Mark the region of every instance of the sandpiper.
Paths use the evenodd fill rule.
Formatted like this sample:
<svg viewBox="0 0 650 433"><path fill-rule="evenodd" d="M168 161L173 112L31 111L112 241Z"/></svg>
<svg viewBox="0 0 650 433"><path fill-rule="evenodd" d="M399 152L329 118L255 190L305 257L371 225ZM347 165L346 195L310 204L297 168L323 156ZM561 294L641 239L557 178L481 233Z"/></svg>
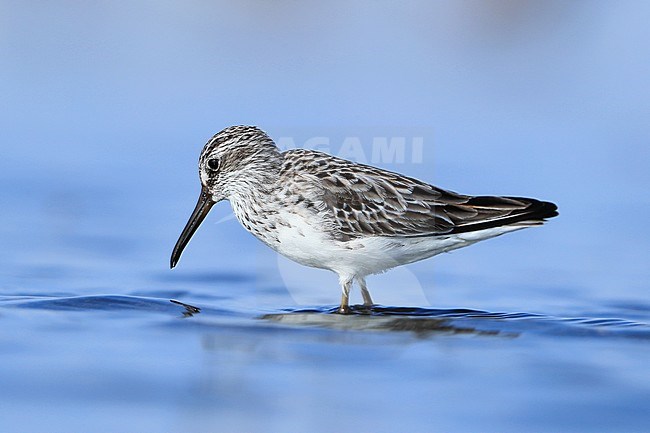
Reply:
<svg viewBox="0 0 650 433"><path fill-rule="evenodd" d="M214 204L224 200L230 201L235 216L244 227L261 241L279 253L303 265L330 270L338 274L342 292L339 313L349 312L349 295L354 280L358 282L365 306L374 304L365 281L366 276L382 272L397 266L418 261L512 231L542 224L546 219L558 215L556 204L529 198L461 195L400 174L342 159L317 151L298 149L281 152L266 133L254 126L231 126L214 135L204 147L199 159L199 174L202 187L197 204L174 248L170 262L171 268L175 267L185 247Z"/></svg>

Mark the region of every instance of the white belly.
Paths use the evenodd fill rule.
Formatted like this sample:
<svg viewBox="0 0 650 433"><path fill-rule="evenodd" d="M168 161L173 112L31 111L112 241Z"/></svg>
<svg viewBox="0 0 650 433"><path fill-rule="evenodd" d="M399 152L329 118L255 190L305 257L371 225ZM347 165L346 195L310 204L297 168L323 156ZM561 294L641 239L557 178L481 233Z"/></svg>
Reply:
<svg viewBox="0 0 650 433"><path fill-rule="evenodd" d="M348 277L365 276L382 272L400 265L411 263L428 258L438 254L459 248L511 231L523 228L510 226L488 229L479 231L446 236L413 237L409 238L368 236L345 242L339 241L323 231L324 227L316 221L308 221L301 215L282 211L278 217L284 224L276 224L275 231L276 241L254 234L277 252L294 261L307 266L331 270L342 276Z"/></svg>

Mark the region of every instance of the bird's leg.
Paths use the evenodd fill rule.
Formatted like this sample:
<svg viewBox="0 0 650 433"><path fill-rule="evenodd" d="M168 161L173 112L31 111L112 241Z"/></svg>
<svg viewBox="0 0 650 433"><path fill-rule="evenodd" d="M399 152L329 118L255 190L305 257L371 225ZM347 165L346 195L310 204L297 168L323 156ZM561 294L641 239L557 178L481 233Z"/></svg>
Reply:
<svg viewBox="0 0 650 433"><path fill-rule="evenodd" d="M342 293L341 304L338 310L338 314L347 314L350 312L349 303L349 296L353 281L352 279L342 279L341 282L342 289Z"/></svg>
<svg viewBox="0 0 650 433"><path fill-rule="evenodd" d="M365 278L361 277L357 277L357 281L360 287L361 292L365 306L369 307L373 305L374 303L372 299L366 283Z"/></svg>

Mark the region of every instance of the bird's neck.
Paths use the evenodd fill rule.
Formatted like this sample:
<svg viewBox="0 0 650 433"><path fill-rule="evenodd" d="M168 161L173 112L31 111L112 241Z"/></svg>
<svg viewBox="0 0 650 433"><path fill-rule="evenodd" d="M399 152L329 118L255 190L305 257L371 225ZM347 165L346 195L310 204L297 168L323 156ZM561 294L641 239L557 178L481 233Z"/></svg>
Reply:
<svg viewBox="0 0 650 433"><path fill-rule="evenodd" d="M251 170L239 178L236 187L230 193L228 197L234 212L237 218L244 227L251 231L251 226L267 219L271 216L275 201L274 199L278 194L281 189L280 178L281 162L281 158L278 159L266 160L263 169L258 167L254 170Z"/></svg>

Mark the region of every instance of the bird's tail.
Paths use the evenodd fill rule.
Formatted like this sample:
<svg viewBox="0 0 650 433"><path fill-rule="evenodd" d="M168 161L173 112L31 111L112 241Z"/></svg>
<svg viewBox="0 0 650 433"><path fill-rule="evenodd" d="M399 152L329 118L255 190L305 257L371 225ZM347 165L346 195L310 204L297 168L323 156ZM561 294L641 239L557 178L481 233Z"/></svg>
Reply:
<svg viewBox="0 0 650 433"><path fill-rule="evenodd" d="M547 219L559 215L557 206L553 203L530 198L514 197L478 196L470 198L464 205L473 208L477 213L476 217L464 223L457 225L451 233L461 233L505 226L533 226L543 224Z"/></svg>

